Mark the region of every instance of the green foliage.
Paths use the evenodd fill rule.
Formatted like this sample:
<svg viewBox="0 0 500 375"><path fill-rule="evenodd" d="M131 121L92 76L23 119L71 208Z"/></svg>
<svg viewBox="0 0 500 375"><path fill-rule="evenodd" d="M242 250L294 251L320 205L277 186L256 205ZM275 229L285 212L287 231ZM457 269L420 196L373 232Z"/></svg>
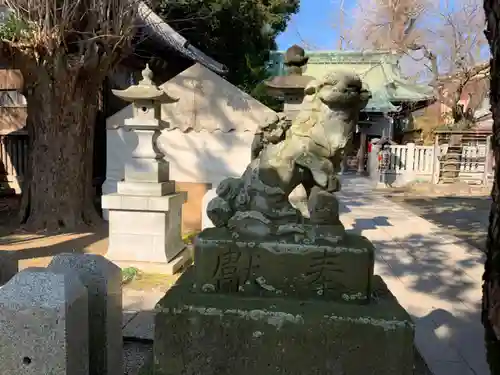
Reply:
<svg viewBox="0 0 500 375"><path fill-rule="evenodd" d="M291 16L299 10L299 0L179 0L175 1L161 0L157 11L167 22L184 36L189 42L198 47L214 58L228 67L229 71L227 78L230 82L272 107L279 107L280 102L266 95L260 83L269 76L265 66L269 59L269 52L277 48L275 40L278 34L284 31Z"/></svg>
<svg viewBox="0 0 500 375"><path fill-rule="evenodd" d="M194 232L189 232L183 235L182 238L183 242L187 245L192 244L192 243L194 239L199 233L199 231L192 231Z"/></svg>
<svg viewBox="0 0 500 375"><path fill-rule="evenodd" d="M122 284L127 284L129 283L137 277L139 273L138 269L133 267L130 267L122 269Z"/></svg>
<svg viewBox="0 0 500 375"><path fill-rule="evenodd" d="M16 16L15 13L11 12L6 17L4 23L0 25L0 40L16 41L20 39L28 33L30 28L28 23L21 19Z"/></svg>

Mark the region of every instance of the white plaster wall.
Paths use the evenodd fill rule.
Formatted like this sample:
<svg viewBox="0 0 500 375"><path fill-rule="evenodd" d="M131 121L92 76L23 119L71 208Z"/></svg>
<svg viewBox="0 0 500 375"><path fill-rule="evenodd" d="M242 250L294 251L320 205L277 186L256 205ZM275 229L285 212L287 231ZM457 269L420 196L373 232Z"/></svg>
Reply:
<svg viewBox="0 0 500 375"><path fill-rule="evenodd" d="M226 133L219 131L209 132L205 131L185 133L177 129L169 131L164 130L158 141L160 148L165 153L165 160L170 163L170 179L180 182L212 183L215 187L223 179L229 177L236 177L242 174L250 161L250 148L254 133L248 132L232 132ZM116 192L117 182L124 178L124 165L131 157L131 153L137 142L135 134L120 128L107 130L107 163L106 180L103 186L103 195Z"/></svg>
<svg viewBox="0 0 500 375"><path fill-rule="evenodd" d="M250 161L250 148L255 130L275 112L214 73L199 64L195 64L161 86L171 96L180 99L176 103L162 105L162 119L166 121L170 130L164 130L159 140L159 145L170 165L170 179L183 182L211 183L216 186L222 179L231 176L240 176ZM133 117L132 104L107 118L107 164L106 181L103 186L103 193L108 194L116 191L117 182L124 178L124 167L137 141L134 134L123 130L124 119Z"/></svg>

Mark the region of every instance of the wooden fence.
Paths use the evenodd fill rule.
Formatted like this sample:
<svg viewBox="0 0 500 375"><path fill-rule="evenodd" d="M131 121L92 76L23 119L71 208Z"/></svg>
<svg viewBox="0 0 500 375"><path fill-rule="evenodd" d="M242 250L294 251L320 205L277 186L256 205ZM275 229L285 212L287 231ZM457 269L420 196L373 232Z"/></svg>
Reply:
<svg viewBox="0 0 500 375"><path fill-rule="evenodd" d="M28 136L26 132L22 131L18 131L14 133L4 134L0 134L0 181L1 185L4 189L9 188L15 190L16 193L20 193L23 179L27 170L27 166L29 147Z"/></svg>

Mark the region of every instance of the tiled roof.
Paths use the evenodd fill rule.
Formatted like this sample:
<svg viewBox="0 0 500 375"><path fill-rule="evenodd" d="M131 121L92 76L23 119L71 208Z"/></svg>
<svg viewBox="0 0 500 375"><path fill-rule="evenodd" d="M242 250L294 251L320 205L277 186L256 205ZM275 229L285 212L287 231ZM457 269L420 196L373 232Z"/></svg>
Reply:
<svg viewBox="0 0 500 375"><path fill-rule="evenodd" d="M173 49L180 53L183 56L195 62L197 62L203 65L209 69L219 74L225 74L228 70L226 66L218 62L207 55L203 52L192 45L181 35L177 32L160 17L154 12L141 0L138 4L138 16L141 23L146 29L149 34L165 46Z"/></svg>
<svg viewBox="0 0 500 375"><path fill-rule="evenodd" d="M396 112L400 110L399 103L404 102L427 102L435 99L433 87L423 84L414 84L403 77L398 64L400 56L392 51L312 51L306 54L310 57L305 73L318 78L331 69L351 70L360 76L368 89L372 91L372 98L363 111L370 112ZM273 75L286 75L283 64L283 52L278 51L271 54L271 60L269 64L269 72Z"/></svg>

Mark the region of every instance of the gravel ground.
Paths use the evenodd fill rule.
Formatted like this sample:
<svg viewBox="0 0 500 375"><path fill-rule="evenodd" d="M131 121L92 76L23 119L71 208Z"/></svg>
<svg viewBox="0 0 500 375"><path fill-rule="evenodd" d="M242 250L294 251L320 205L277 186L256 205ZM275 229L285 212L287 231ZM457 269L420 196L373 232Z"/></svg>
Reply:
<svg viewBox="0 0 500 375"><path fill-rule="evenodd" d="M132 342L126 341L124 344L124 349L123 353L124 357L124 375L151 375L144 371L143 370L141 374L141 369L147 364L152 362L153 344L151 343Z"/></svg>

